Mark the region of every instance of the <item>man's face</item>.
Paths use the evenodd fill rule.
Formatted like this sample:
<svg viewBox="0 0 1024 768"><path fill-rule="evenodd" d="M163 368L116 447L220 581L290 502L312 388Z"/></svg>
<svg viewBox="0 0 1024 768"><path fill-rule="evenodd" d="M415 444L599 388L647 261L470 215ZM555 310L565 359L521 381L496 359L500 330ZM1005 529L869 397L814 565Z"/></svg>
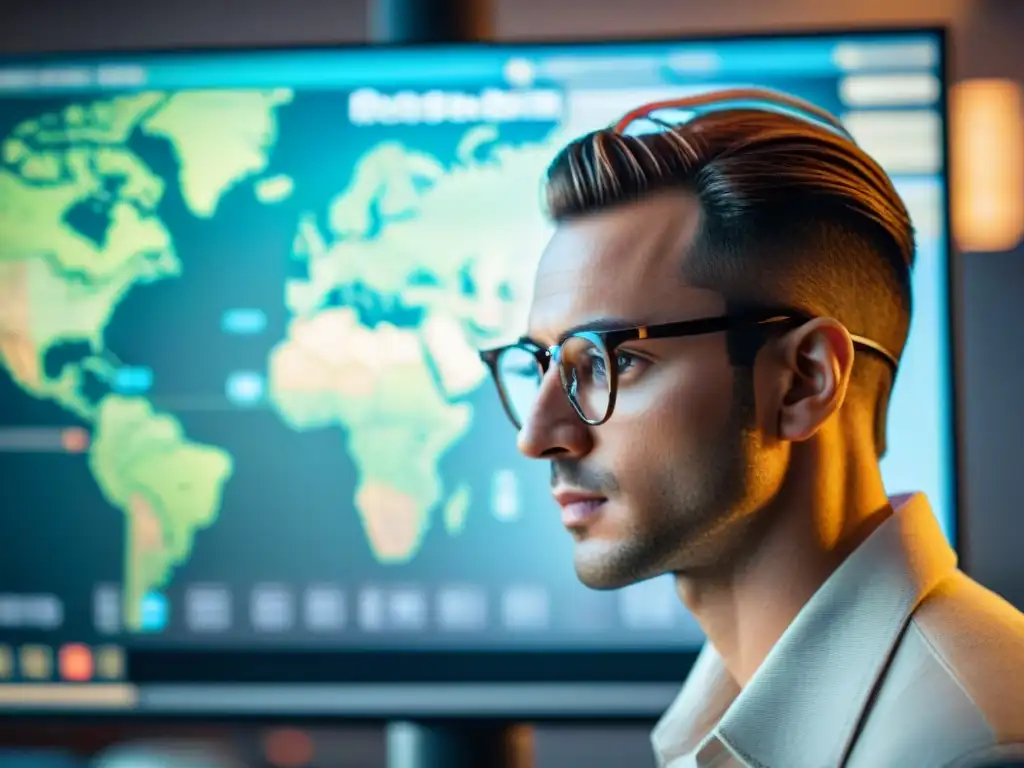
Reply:
<svg viewBox="0 0 1024 768"><path fill-rule="evenodd" d="M526 415L518 446L527 457L551 460L553 490L581 491L603 497L604 502L575 519L569 509L563 517L577 544L574 563L580 580L593 588L615 588L662 573L714 570L735 546L766 488L763 466L756 465L761 454L749 372L732 369L724 333L673 339L647 340L624 344L618 351L629 361L630 374L620 378L614 411L609 421L593 428L578 419L553 370L546 376L533 412ZM726 311L720 295L684 285L681 264L696 232L700 214L696 200L680 193L662 195L566 223L558 228L540 260L528 326L529 336L540 344L552 345L569 329L607 318L621 318L624 325L646 325L717 316Z"/></svg>

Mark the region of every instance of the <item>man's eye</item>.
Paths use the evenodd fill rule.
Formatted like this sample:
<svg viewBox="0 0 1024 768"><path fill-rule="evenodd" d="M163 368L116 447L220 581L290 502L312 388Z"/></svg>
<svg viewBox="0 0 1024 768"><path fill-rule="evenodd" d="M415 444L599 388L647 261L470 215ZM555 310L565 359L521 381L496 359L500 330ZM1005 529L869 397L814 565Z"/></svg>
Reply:
<svg viewBox="0 0 1024 768"><path fill-rule="evenodd" d="M624 352L617 352L616 357L615 364L617 372L621 375L637 365L639 359L634 355Z"/></svg>
<svg viewBox="0 0 1024 768"><path fill-rule="evenodd" d="M614 364L618 376L621 377L639 369L643 359L627 352L616 352ZM594 356L591 361L592 368L595 376L602 379L606 376L605 362L602 356Z"/></svg>

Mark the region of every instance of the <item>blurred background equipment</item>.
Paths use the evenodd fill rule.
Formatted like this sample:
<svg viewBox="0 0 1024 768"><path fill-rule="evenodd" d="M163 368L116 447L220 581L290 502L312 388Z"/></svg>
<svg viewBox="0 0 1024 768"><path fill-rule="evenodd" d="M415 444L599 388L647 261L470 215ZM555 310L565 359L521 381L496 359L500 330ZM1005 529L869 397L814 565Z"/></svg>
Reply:
<svg viewBox="0 0 1024 768"><path fill-rule="evenodd" d="M960 250L971 252L996 252L1012 250L1021 242L1024 232L1024 107L1019 83L1011 80L979 79L961 82L952 89L950 104L951 134L954 140L951 146L952 200L953 233Z"/></svg>

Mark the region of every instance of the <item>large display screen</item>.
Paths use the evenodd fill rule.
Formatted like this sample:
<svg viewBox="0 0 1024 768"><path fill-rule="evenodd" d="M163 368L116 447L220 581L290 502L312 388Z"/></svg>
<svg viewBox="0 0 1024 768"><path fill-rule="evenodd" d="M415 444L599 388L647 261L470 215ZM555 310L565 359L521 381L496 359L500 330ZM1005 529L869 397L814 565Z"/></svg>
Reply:
<svg viewBox="0 0 1024 768"><path fill-rule="evenodd" d="M0 680L118 679L126 649L232 650L665 651L696 648L703 636L664 577L616 592L589 592L574 577L571 542L549 497L549 468L516 455L515 436L475 352L523 332L534 266L551 229L540 206L541 175L560 146L643 102L726 86L764 85L804 97L840 115L857 141L889 171L912 214L918 237L913 326L892 401L884 476L890 491L924 490L954 540L955 500L941 38L935 33L902 33L675 42L196 52L70 56L0 61L0 541Z"/></svg>

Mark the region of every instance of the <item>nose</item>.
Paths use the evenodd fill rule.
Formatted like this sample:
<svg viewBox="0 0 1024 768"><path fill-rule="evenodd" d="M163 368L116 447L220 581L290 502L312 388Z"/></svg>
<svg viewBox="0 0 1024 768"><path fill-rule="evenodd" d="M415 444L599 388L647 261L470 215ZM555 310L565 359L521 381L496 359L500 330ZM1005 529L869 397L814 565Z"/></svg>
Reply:
<svg viewBox="0 0 1024 768"><path fill-rule="evenodd" d="M566 395L557 372L552 365L543 378L538 395L530 411L525 418L517 438L517 448L526 458L547 459L556 456L579 458L587 454L593 447L591 427L581 420Z"/></svg>

